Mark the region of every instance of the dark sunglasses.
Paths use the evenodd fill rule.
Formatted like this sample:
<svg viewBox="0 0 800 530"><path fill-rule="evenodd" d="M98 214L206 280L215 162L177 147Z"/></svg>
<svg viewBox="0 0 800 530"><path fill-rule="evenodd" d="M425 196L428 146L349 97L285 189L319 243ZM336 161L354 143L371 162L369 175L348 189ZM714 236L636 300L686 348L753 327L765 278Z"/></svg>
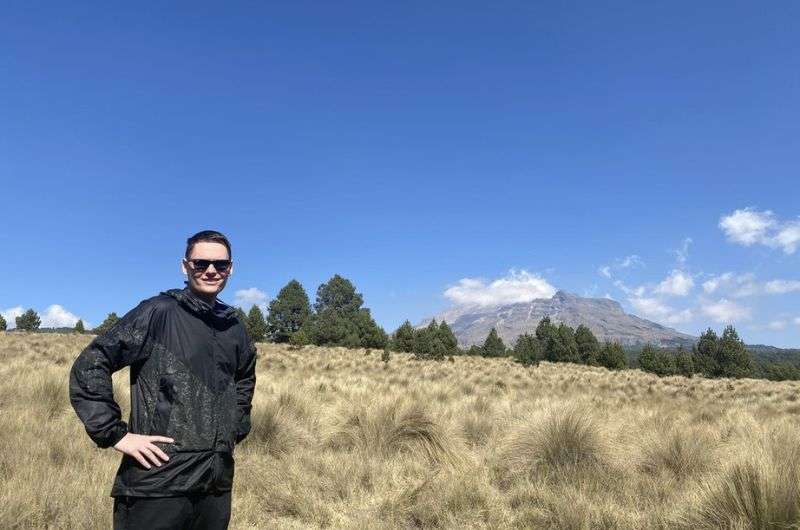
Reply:
<svg viewBox="0 0 800 530"><path fill-rule="evenodd" d="M194 272L205 272L212 263L216 271L220 273L224 273L228 271L232 263L232 260L218 260L196 259L185 260L190 264L191 268Z"/></svg>

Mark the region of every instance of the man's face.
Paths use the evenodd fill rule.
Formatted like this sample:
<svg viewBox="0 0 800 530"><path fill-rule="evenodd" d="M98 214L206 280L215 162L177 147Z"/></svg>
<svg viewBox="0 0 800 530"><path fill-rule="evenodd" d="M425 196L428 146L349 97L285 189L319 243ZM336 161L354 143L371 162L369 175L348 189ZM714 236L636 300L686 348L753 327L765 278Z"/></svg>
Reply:
<svg viewBox="0 0 800 530"><path fill-rule="evenodd" d="M215 296L223 290L233 268L232 263L226 272L218 271L214 265L210 264L205 270L193 269L190 260L230 260L226 246L220 243L200 241L193 246L188 260L184 258L181 265L183 273L187 275L190 288L194 291L210 297Z"/></svg>

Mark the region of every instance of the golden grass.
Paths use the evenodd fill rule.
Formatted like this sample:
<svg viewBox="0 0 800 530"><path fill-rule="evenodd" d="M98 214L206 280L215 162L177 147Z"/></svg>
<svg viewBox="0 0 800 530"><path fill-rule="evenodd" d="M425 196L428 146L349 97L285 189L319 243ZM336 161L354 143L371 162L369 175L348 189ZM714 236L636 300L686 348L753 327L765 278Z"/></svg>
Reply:
<svg viewBox="0 0 800 530"><path fill-rule="evenodd" d="M307 347L298 349L260 343L252 432L238 449L231 528L655 528L791 528L800 526L800 436L798 382L659 378L637 371L610 372L601 368L543 363L537 368L524 368L507 359L456 358L453 362L416 361L408 355L393 353L387 366L376 351ZM110 528L112 500L108 495L121 456L116 451L95 449L68 403L68 369L92 336L0 332L0 528ZM115 396L128 416L127 369L115 374Z"/></svg>

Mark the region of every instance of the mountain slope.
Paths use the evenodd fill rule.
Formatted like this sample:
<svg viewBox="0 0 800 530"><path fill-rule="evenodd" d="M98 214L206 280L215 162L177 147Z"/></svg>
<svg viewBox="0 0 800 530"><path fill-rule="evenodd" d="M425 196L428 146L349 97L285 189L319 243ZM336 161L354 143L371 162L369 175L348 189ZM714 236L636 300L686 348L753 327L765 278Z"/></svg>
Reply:
<svg viewBox="0 0 800 530"><path fill-rule="evenodd" d="M481 344L493 326L507 345L513 346L518 336L526 332L533 333L541 318L548 315L554 323L562 322L574 328L581 324L590 328L600 341L616 341L629 346L650 343L663 346L691 345L696 338L648 320L626 314L618 302L607 299L585 298L559 290L551 299L535 299L530 302L506 305L498 307L466 307L454 308L436 316L436 321L447 320L462 347L468 347L474 344Z"/></svg>

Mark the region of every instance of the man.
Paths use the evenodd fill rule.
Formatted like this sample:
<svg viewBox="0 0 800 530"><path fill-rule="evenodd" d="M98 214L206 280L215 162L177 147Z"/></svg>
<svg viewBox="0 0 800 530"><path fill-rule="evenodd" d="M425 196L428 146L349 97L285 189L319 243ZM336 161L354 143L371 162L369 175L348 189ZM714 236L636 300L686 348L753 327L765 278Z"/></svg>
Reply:
<svg viewBox="0 0 800 530"><path fill-rule="evenodd" d="M143 301L80 353L72 366L69 383L71 404L97 447L113 447L123 454L111 492L114 502L114 529L225 529L229 524L234 467L233 448L249 434L251 403L255 385L256 350L234 308L217 299L233 270L231 247L227 237L216 231L202 231L189 238L181 268L187 279L184 289L171 289ZM131 409L129 423L122 421L120 408L113 398L112 373L130 365Z"/></svg>

